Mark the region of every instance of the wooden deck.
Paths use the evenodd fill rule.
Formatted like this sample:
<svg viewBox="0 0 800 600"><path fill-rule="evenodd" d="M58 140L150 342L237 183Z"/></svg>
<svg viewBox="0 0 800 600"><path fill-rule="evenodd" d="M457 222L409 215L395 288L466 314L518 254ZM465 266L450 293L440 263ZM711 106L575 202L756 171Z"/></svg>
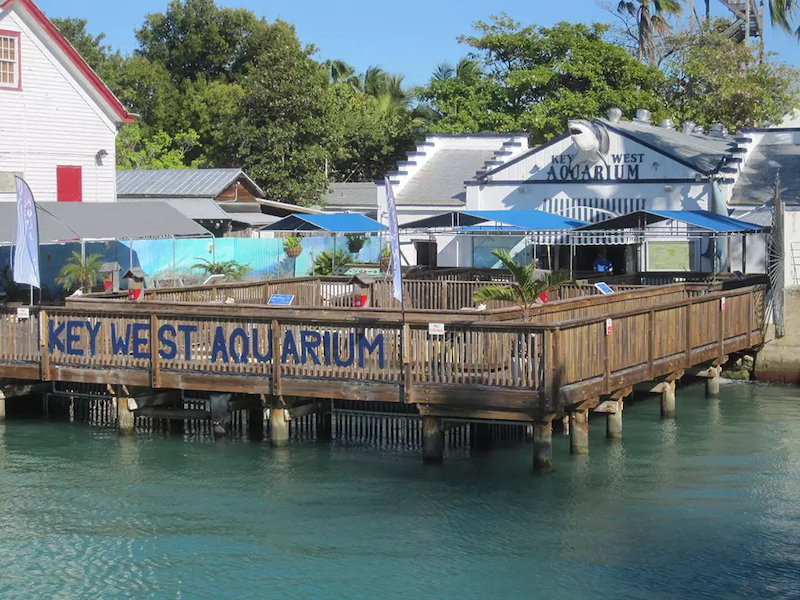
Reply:
<svg viewBox="0 0 800 600"><path fill-rule="evenodd" d="M324 282L309 279L291 282L308 297L297 307L268 307L263 304L269 293L287 293L286 288L265 283L214 287L213 296L206 290L169 290L150 293L145 301L133 303L109 296L71 300L68 306L32 309L30 319L18 319L15 309L0 310L0 377L36 381L58 381L113 384L159 389L199 390L269 396L412 403L424 414L444 417L532 422L564 414L575 407L598 402L638 383L679 376L692 367L721 363L728 354L753 348L763 342L766 286L755 278L721 289L719 285L684 283L650 287L630 286L608 296L595 296L590 288L564 288L561 300L539 307L528 322L514 307L467 313L442 303L426 310L409 310L405 325L394 307L356 309L321 305ZM445 323L445 335L429 334L430 322ZM220 304L219 288L236 297L235 304ZM412 285L459 285L452 281L420 281ZM433 287L426 292L429 306L442 290Z"/></svg>

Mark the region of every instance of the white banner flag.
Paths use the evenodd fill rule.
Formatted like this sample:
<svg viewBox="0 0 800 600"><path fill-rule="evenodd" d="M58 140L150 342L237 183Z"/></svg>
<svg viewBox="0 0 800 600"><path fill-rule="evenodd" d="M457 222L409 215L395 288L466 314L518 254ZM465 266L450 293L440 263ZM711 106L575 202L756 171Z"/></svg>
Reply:
<svg viewBox="0 0 800 600"><path fill-rule="evenodd" d="M402 279L399 235L397 218L396 203L391 183L387 176L385 179L389 226L391 258L391 267L393 271L393 293L394 297L402 302L403 295L402 286Z"/></svg>
<svg viewBox="0 0 800 600"><path fill-rule="evenodd" d="M36 207L31 189L23 179L16 177L17 205L17 220L14 241L15 246L13 270L13 278L16 283L26 284L40 289L39 250L39 240L38 219Z"/></svg>

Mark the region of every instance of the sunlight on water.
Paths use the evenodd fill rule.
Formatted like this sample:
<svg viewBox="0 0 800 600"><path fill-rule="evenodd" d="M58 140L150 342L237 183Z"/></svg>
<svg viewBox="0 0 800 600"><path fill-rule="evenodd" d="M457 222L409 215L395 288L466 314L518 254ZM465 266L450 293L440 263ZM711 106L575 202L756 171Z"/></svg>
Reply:
<svg viewBox="0 0 800 600"><path fill-rule="evenodd" d="M624 441L606 442L602 417L590 422L590 457L570 457L567 437L555 436L555 472L542 477L530 474L531 446L495 450L469 458L453 458L440 467L425 467L417 455L364 448L307 443L273 451L265 443L189 441L152 435L120 440L114 431L61 422L11 421L0 425L0 594L4 598L328 598L332 599L479 598L788 598L800 595L800 408L797 389L732 383L724 386L722 400L705 400L699 384L678 390L676 421L661 421L656 397L626 403Z"/></svg>

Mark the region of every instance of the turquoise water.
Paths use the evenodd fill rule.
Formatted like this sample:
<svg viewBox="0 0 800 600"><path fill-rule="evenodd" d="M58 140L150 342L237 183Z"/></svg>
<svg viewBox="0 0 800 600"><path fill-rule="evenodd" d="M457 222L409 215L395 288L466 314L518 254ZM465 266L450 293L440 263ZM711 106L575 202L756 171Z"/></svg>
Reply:
<svg viewBox="0 0 800 600"><path fill-rule="evenodd" d="M476 457L449 460L442 466L424 466L416 454L394 454L375 450L307 443L280 450L249 442L189 442L153 435L120 440L114 432L77 424L11 420L0 426L0 597L5 598L280 598L284 599L517 598L797 598L800 591L800 389L728 383L720 401L704 399L700 385L678 390L678 420L661 422L656 398L626 404L624 441L606 442L602 417L590 422L591 456L570 457L567 437L555 437L555 472L542 477L530 474L531 447L495 450Z"/></svg>

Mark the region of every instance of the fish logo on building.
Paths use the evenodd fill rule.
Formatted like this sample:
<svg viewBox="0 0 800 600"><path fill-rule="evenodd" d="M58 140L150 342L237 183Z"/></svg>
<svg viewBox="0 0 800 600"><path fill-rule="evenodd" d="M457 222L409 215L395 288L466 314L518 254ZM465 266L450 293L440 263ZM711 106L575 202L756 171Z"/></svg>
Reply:
<svg viewBox="0 0 800 600"><path fill-rule="evenodd" d="M572 157L570 163L570 171L577 167L584 166L593 166L601 162L608 167L607 158L610 146L608 131L601 125L584 119L568 120L568 129L574 145L577 151Z"/></svg>

